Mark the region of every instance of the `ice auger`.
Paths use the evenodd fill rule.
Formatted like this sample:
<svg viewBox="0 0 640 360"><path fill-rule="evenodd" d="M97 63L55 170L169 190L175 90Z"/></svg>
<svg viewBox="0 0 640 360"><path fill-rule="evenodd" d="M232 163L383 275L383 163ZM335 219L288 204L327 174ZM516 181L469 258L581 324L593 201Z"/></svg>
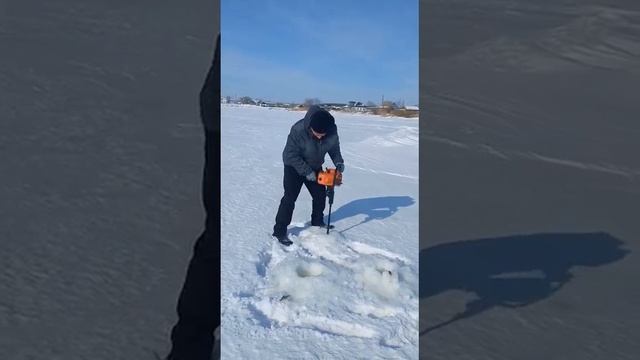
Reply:
<svg viewBox="0 0 640 360"><path fill-rule="evenodd" d="M335 190L335 186L338 186L342 184L342 174L334 168L328 168L319 173L317 178L317 182L322 185L326 186L326 190L327 196L329 200L329 210L327 226L327 234L329 234L331 219L332 203L333 205Z"/></svg>

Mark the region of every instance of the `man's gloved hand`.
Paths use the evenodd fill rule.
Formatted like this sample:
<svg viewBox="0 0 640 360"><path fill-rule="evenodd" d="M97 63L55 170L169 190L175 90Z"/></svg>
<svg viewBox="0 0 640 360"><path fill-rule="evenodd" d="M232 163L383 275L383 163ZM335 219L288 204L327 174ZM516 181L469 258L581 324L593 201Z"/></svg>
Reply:
<svg viewBox="0 0 640 360"><path fill-rule="evenodd" d="M312 182L316 182L316 175L313 171L306 175L306 180Z"/></svg>
<svg viewBox="0 0 640 360"><path fill-rule="evenodd" d="M336 166L337 171L340 171L338 172L343 173L345 167L343 163L337 163Z"/></svg>

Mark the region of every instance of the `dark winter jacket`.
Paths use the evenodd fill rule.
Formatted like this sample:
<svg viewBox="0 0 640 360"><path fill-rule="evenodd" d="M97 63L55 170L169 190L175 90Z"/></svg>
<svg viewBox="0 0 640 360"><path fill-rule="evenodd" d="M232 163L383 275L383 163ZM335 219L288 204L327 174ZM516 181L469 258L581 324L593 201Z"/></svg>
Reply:
<svg viewBox="0 0 640 360"><path fill-rule="evenodd" d="M315 105L310 107L304 118L295 123L291 128L283 153L283 160L284 164L294 167L298 174L305 176L312 172L321 170L327 152L335 164L344 163L340 150L339 139L337 129L335 122L329 127L326 134L322 139L318 139L313 136L310 129L310 123L311 115L319 111L327 111Z"/></svg>

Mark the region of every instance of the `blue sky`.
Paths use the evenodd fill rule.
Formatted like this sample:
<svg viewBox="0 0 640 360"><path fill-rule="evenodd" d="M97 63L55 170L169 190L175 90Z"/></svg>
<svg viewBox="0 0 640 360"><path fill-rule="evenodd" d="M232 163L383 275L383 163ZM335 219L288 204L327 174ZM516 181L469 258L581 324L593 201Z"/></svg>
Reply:
<svg viewBox="0 0 640 360"><path fill-rule="evenodd" d="M418 104L418 0L296 0L221 0L222 66L222 96L249 96L273 101L302 102L306 98L318 98L324 102L371 101L379 103L383 94L386 100L404 100L406 105Z"/></svg>

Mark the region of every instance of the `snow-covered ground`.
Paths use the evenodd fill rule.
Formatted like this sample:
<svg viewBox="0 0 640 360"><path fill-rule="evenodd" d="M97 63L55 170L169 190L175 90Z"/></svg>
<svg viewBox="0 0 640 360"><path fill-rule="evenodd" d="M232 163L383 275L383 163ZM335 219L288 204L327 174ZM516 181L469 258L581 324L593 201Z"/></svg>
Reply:
<svg viewBox="0 0 640 360"><path fill-rule="evenodd" d="M343 185L336 189L332 220L336 227L328 236L324 229L308 227L311 208L311 198L303 186L297 202L290 231L294 245L285 249L270 237L278 205L283 192L282 183L283 168L281 153L291 125L303 116L302 112L246 106L222 105L222 357L232 359L417 359L418 352L418 123L415 119L385 118L375 116L335 113L346 167ZM325 166L332 165L328 155Z"/></svg>
<svg viewBox="0 0 640 360"><path fill-rule="evenodd" d="M640 153L637 88L640 81L640 2L633 0L504 1L422 0L420 6L421 152L420 301L421 358L430 360L577 359L637 359L640 351L639 281L640 227Z"/></svg>
<svg viewBox="0 0 640 360"><path fill-rule="evenodd" d="M185 5L152 1L118 2L64 0L56 1L0 1L0 360L49 359L81 359L102 360L127 359L154 360L153 352L163 355L169 351L169 333L176 320L175 307L195 241L204 226L204 214L201 197L203 158L203 133L199 117L198 94L212 59L219 1L197 0Z"/></svg>

